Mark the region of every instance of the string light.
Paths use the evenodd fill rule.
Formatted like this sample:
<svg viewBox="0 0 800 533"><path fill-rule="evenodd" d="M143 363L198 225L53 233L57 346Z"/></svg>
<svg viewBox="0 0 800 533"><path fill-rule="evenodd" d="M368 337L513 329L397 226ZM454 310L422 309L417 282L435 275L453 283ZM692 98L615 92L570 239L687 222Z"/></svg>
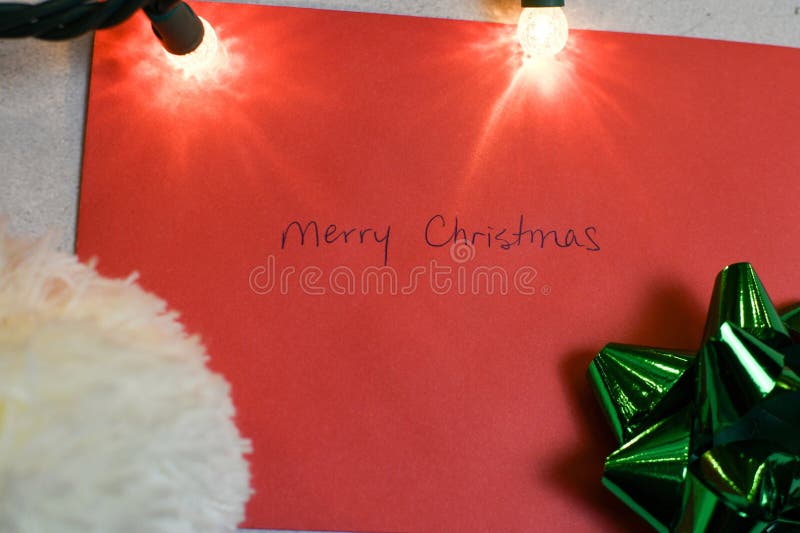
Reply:
<svg viewBox="0 0 800 533"><path fill-rule="evenodd" d="M168 63L182 74L184 78L202 81L212 78L223 64L226 56L213 28L206 20L196 15L185 2L173 0L156 0L144 9L150 19L153 30L163 45Z"/></svg>
<svg viewBox="0 0 800 533"><path fill-rule="evenodd" d="M32 36L48 40L63 40L77 37L88 32L113 26L130 17L137 9L142 8L150 19L153 30L167 52L175 56L188 56L182 60L169 56L170 62L187 77L198 78L203 70L212 69L217 62L224 58L224 50L210 25L204 21L182 0L46 0L38 4L4 3L0 0L0 11L3 19L0 23L0 38ZM568 37L568 23L562 9L565 0L521 0L522 8L516 34L526 55L533 58L554 56L565 47Z"/></svg>
<svg viewBox="0 0 800 533"><path fill-rule="evenodd" d="M204 36L204 27L200 20L187 4L180 0L46 0L37 4L0 2L0 39L30 37L54 41L72 39L92 31L112 27L124 21L141 7L150 19L154 30L166 50L173 54L180 55L188 54L200 46Z"/></svg>
<svg viewBox="0 0 800 533"><path fill-rule="evenodd" d="M153 31L160 41L165 50L171 54L180 56L192 53L199 48L204 40L206 26L186 2L173 0L156 0L144 6L144 11L150 20Z"/></svg>
<svg viewBox="0 0 800 533"><path fill-rule="evenodd" d="M522 10L517 29L517 35L520 43L526 55L532 58L551 57L559 53L566 45L568 38L568 23L562 8L565 0L522 0Z"/></svg>
<svg viewBox="0 0 800 533"><path fill-rule="evenodd" d="M168 63L174 68L181 72L184 78L200 81L213 77L218 70L224 65L227 56L224 47L219 41L213 28L205 19L200 18L204 32L202 41L197 48L187 54L178 55L165 51Z"/></svg>

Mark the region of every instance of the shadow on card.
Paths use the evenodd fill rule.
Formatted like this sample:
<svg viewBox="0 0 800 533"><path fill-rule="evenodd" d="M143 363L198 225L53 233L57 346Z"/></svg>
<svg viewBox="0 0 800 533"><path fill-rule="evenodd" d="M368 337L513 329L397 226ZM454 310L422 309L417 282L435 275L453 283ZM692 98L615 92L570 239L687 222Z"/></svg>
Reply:
<svg viewBox="0 0 800 533"><path fill-rule="evenodd" d="M564 359L559 371L568 401L578 423L579 439L571 449L557 451L544 466L544 475L555 489L574 501L576 508L589 509L596 514L599 521L619 531L639 531L648 528L642 519L604 488L601 482L605 458L618 446L586 378L586 370L597 352L587 349L575 351ZM620 340L629 343L693 350L697 347L705 317L702 306L688 298L689 291L669 282L656 285L647 309L641 314L641 322L635 326L632 338ZM615 342L621 339L608 339Z"/></svg>

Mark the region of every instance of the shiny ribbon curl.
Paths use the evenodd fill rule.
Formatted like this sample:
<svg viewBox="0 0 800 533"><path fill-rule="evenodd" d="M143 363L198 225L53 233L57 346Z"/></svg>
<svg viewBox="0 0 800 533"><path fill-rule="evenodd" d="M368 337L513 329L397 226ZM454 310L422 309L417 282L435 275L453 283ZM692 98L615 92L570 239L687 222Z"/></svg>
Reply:
<svg viewBox="0 0 800 533"><path fill-rule="evenodd" d="M602 484L660 532L786 533L800 531L800 308L780 317L750 263L740 263L726 267L716 278L702 344L697 353L655 348L609 343L591 362L587 376L621 446L606 459Z"/></svg>

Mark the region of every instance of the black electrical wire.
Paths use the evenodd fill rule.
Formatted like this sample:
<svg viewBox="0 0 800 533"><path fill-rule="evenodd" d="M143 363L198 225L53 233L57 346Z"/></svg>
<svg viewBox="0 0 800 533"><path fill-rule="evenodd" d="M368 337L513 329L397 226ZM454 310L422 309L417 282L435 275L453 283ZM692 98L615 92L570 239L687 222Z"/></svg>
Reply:
<svg viewBox="0 0 800 533"><path fill-rule="evenodd" d="M168 52L178 55L188 54L197 48L202 41L204 34L202 22L189 6L181 0L47 0L39 4L0 3L0 38L36 37L47 40L62 40L74 38L88 32L113 26L127 19L141 7L150 19L154 33Z"/></svg>
<svg viewBox="0 0 800 533"><path fill-rule="evenodd" d="M0 3L0 38L34 37L47 40L62 40L74 38L88 32L113 26L127 19L148 0L107 0L103 1L87 0L48 0L38 4Z"/></svg>

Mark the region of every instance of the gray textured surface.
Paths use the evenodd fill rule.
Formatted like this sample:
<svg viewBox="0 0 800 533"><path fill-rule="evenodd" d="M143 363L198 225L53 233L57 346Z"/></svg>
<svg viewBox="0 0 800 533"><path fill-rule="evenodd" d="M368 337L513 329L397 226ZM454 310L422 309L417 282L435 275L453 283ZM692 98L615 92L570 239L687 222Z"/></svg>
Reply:
<svg viewBox="0 0 800 533"><path fill-rule="evenodd" d="M85 37L75 41L57 44L34 41L0 41L0 204L0 213L9 216L11 228L18 233L38 235L49 229L55 232L63 249L72 249L74 237L91 38ZM636 0L569 0L567 10L572 27L581 28L703 37L800 47L800 0L674 0L657 2ZM302 1L254 2L259 3L477 20L512 21L519 0L309 0Z"/></svg>

